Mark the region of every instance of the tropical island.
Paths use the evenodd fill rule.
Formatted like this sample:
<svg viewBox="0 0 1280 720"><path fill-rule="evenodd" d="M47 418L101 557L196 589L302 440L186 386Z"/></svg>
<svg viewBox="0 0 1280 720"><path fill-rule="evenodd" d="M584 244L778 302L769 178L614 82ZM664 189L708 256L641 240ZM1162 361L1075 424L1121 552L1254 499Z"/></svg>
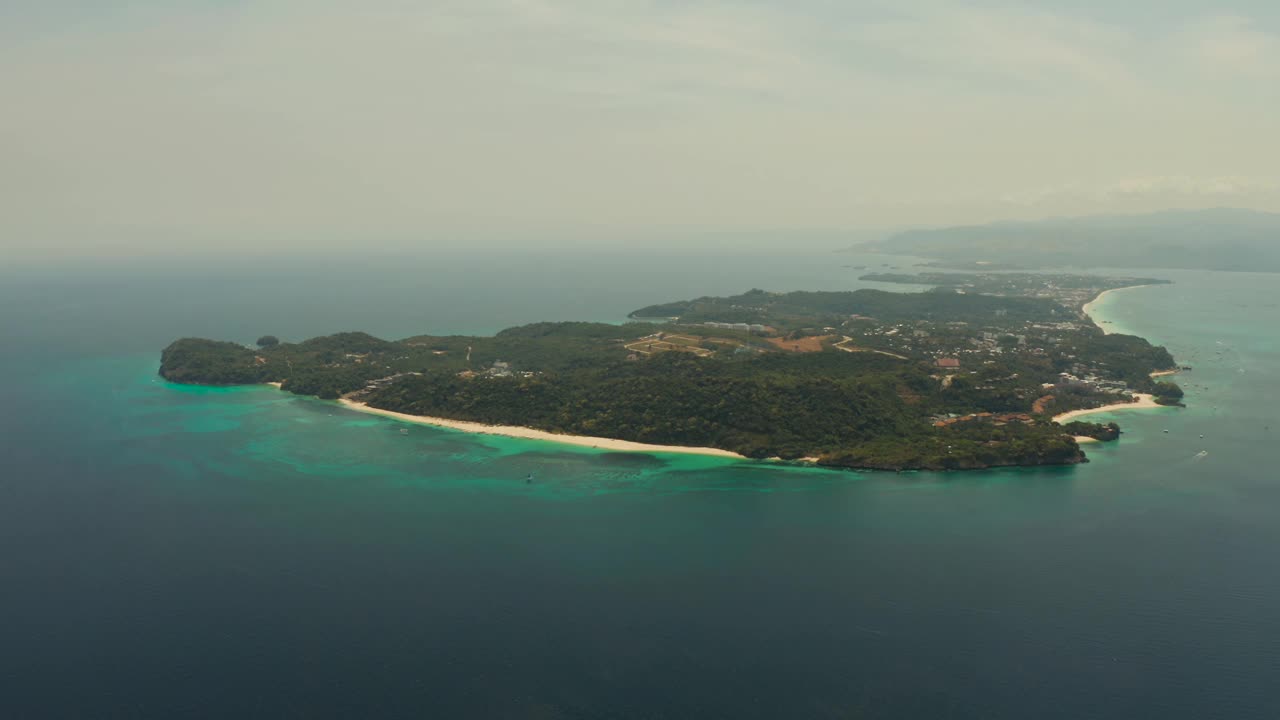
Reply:
<svg viewBox="0 0 1280 720"><path fill-rule="evenodd" d="M162 352L160 374L171 382L214 385L277 384L286 392L340 401L357 409L468 430L572 440L634 450L663 448L811 462L832 467L891 470L952 470L1024 465L1069 465L1087 461L1080 442L1115 440L1120 428L1064 417L1082 410L1181 403L1181 389L1152 375L1178 367L1167 350L1138 337L1105 333L1073 301L1066 304L1053 297L985 294L943 285L918 294L877 291L774 293L757 289L732 297L706 297L639 308L624 325L559 321L510 328L491 336L416 336L393 342L353 331L294 343L265 335L256 346L194 338L179 339ZM1086 289L1093 296L1116 285L1118 279L1100 278ZM1066 282L1077 295L1081 281Z"/></svg>

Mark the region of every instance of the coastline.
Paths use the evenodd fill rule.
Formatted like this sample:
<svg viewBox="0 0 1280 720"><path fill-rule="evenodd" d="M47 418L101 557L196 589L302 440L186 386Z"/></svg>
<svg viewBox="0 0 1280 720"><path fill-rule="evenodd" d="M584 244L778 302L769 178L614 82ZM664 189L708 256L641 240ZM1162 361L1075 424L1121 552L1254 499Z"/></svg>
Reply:
<svg viewBox="0 0 1280 720"><path fill-rule="evenodd" d="M616 452L635 452L692 454L745 460L749 458L738 453L717 448L651 444L610 438L562 434L521 426L493 425L477 422L408 414L377 408L344 397L338 400L339 404L351 410L410 423L451 429L469 433L545 441ZM1052 417L1052 421L1061 424L1097 413L1165 407L1155 402L1152 394L1136 393L1134 402L1114 403L1099 407L1069 411ZM1081 307L1081 311L1105 334L1113 334L1094 317L1100 303L1111 293L1145 287L1150 284L1140 284L1105 290ZM1180 373L1180 368L1150 372L1152 378ZM1101 441L1087 436L1073 436L1077 444L1093 444ZM816 464L819 458L808 457L797 460L805 464ZM264 383L278 389L282 389L282 382Z"/></svg>
<svg viewBox="0 0 1280 720"><path fill-rule="evenodd" d="M352 411L384 417L413 424L433 426L470 433L544 441L603 450L611 452L686 454L718 457L737 460L754 460L744 455L719 448L652 444L601 437L561 434L520 426L493 425L477 422L408 414L378 408L344 397L337 400L338 404ZM1153 403L1154 396L1140 394L1141 402L1119 404L1067 413L1054 417L1055 421L1074 416L1117 409L1145 407L1162 407ZM818 467L822 458L810 456L787 461L779 457L760 459L767 462L794 463ZM1087 437L1074 437L1078 443L1091 443L1100 441ZM282 390L282 383L270 382L261 384ZM990 465L965 469L986 469L1013 465ZM893 469L859 466L865 469Z"/></svg>
<svg viewBox="0 0 1280 720"><path fill-rule="evenodd" d="M1094 315L1098 305L1108 296L1117 292L1139 288L1153 286L1150 284L1141 284L1106 290L1101 293L1091 301L1082 306L1081 311L1097 326L1102 330L1104 334L1113 334L1114 332L1103 325Z"/></svg>
<svg viewBox="0 0 1280 720"><path fill-rule="evenodd" d="M1155 402L1154 395L1138 393L1134 396L1138 398L1138 402L1115 403L1095 408L1075 410L1057 415L1052 418L1054 422L1063 423L1092 414L1122 410L1151 409L1165 407Z"/></svg>
<svg viewBox="0 0 1280 720"><path fill-rule="evenodd" d="M519 426L488 425L481 423L407 414L372 407L366 404L343 398L338 401L342 406L355 411L386 417L410 423L442 427L470 433L548 441L571 445L589 447L617 452L645 452L705 455L738 459L747 459L743 455L722 449L680 446L658 445L598 437L566 435Z"/></svg>
<svg viewBox="0 0 1280 720"><path fill-rule="evenodd" d="M1053 420L1060 423L1068 422L1074 419L1096 413L1107 412L1129 409L1147 409L1165 407L1154 402L1154 395L1140 393L1135 395L1139 400L1133 403L1117 403L1091 409L1072 411L1055 416ZM1095 316L1098 310L1098 305L1110 294L1122 291L1145 287L1150 285L1133 285L1104 291L1082 307L1082 311L1105 334L1111 334L1115 332L1099 321ZM1180 367L1154 371L1148 374L1152 378L1166 377L1181 373ZM1076 438L1079 443L1082 438Z"/></svg>

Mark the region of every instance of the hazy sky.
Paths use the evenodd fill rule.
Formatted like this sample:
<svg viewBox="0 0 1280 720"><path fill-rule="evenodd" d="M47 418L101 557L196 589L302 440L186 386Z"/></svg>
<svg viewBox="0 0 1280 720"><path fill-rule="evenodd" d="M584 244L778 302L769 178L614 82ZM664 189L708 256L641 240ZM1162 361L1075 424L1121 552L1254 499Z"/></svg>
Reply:
<svg viewBox="0 0 1280 720"><path fill-rule="evenodd" d="M471 243L591 242L714 231L884 228L1174 207L1243 206L1280 211L1280 2L1192 2L1188 0L1060 0L1003 4L916 1L758 0L743 2L575 0L314 0L106 2L99 0L7 0L0 4L0 249L10 255L136 253L158 248L288 251L305 248L399 248Z"/></svg>

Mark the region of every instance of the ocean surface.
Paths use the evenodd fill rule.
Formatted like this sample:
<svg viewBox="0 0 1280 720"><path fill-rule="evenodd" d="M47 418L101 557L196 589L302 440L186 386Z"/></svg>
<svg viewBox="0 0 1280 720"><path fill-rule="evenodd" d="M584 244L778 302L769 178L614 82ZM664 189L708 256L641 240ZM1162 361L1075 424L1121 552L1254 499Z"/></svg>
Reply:
<svg viewBox="0 0 1280 720"><path fill-rule="evenodd" d="M1185 365L1189 408L1115 414L1127 433L1116 445L1090 447L1088 466L953 474L841 472L695 456L624 454L411 426L262 388L216 389L169 386L156 376L159 350L175 337L191 335L244 341L269 333L292 339L358 328L389 338L421 333L480 332L547 318L621 321L629 310L658 301L750 290L862 288L855 265L909 267L910 260L829 253L652 255L438 255L431 258L219 261L0 272L0 718L569 718L1272 719L1280 717L1280 472L1277 468L1280 276L1147 270L1176 284L1113 293L1098 310L1109 326L1166 344Z"/></svg>

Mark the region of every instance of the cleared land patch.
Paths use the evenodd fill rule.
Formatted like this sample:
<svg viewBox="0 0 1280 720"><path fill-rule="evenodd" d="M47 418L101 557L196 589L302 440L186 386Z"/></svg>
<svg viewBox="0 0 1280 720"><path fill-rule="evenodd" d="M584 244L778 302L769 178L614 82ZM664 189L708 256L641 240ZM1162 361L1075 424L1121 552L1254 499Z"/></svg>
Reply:
<svg viewBox="0 0 1280 720"><path fill-rule="evenodd" d="M846 335L843 340L833 345L833 347L846 352L856 353L857 352L870 352L902 360L910 360L905 356L881 350L869 348L859 347L851 344L855 341Z"/></svg>
<svg viewBox="0 0 1280 720"><path fill-rule="evenodd" d="M779 349L792 352L819 352L823 350L823 342L830 339L835 336L827 335L825 336L811 336L797 339L773 338L768 338L767 341Z"/></svg>
<svg viewBox="0 0 1280 720"><path fill-rule="evenodd" d="M687 336L679 336L667 337L660 338L656 337L648 337L625 345L626 350L640 355L649 356L657 353L673 351L692 353L700 357L707 357L713 355L713 351L698 347L698 340Z"/></svg>

